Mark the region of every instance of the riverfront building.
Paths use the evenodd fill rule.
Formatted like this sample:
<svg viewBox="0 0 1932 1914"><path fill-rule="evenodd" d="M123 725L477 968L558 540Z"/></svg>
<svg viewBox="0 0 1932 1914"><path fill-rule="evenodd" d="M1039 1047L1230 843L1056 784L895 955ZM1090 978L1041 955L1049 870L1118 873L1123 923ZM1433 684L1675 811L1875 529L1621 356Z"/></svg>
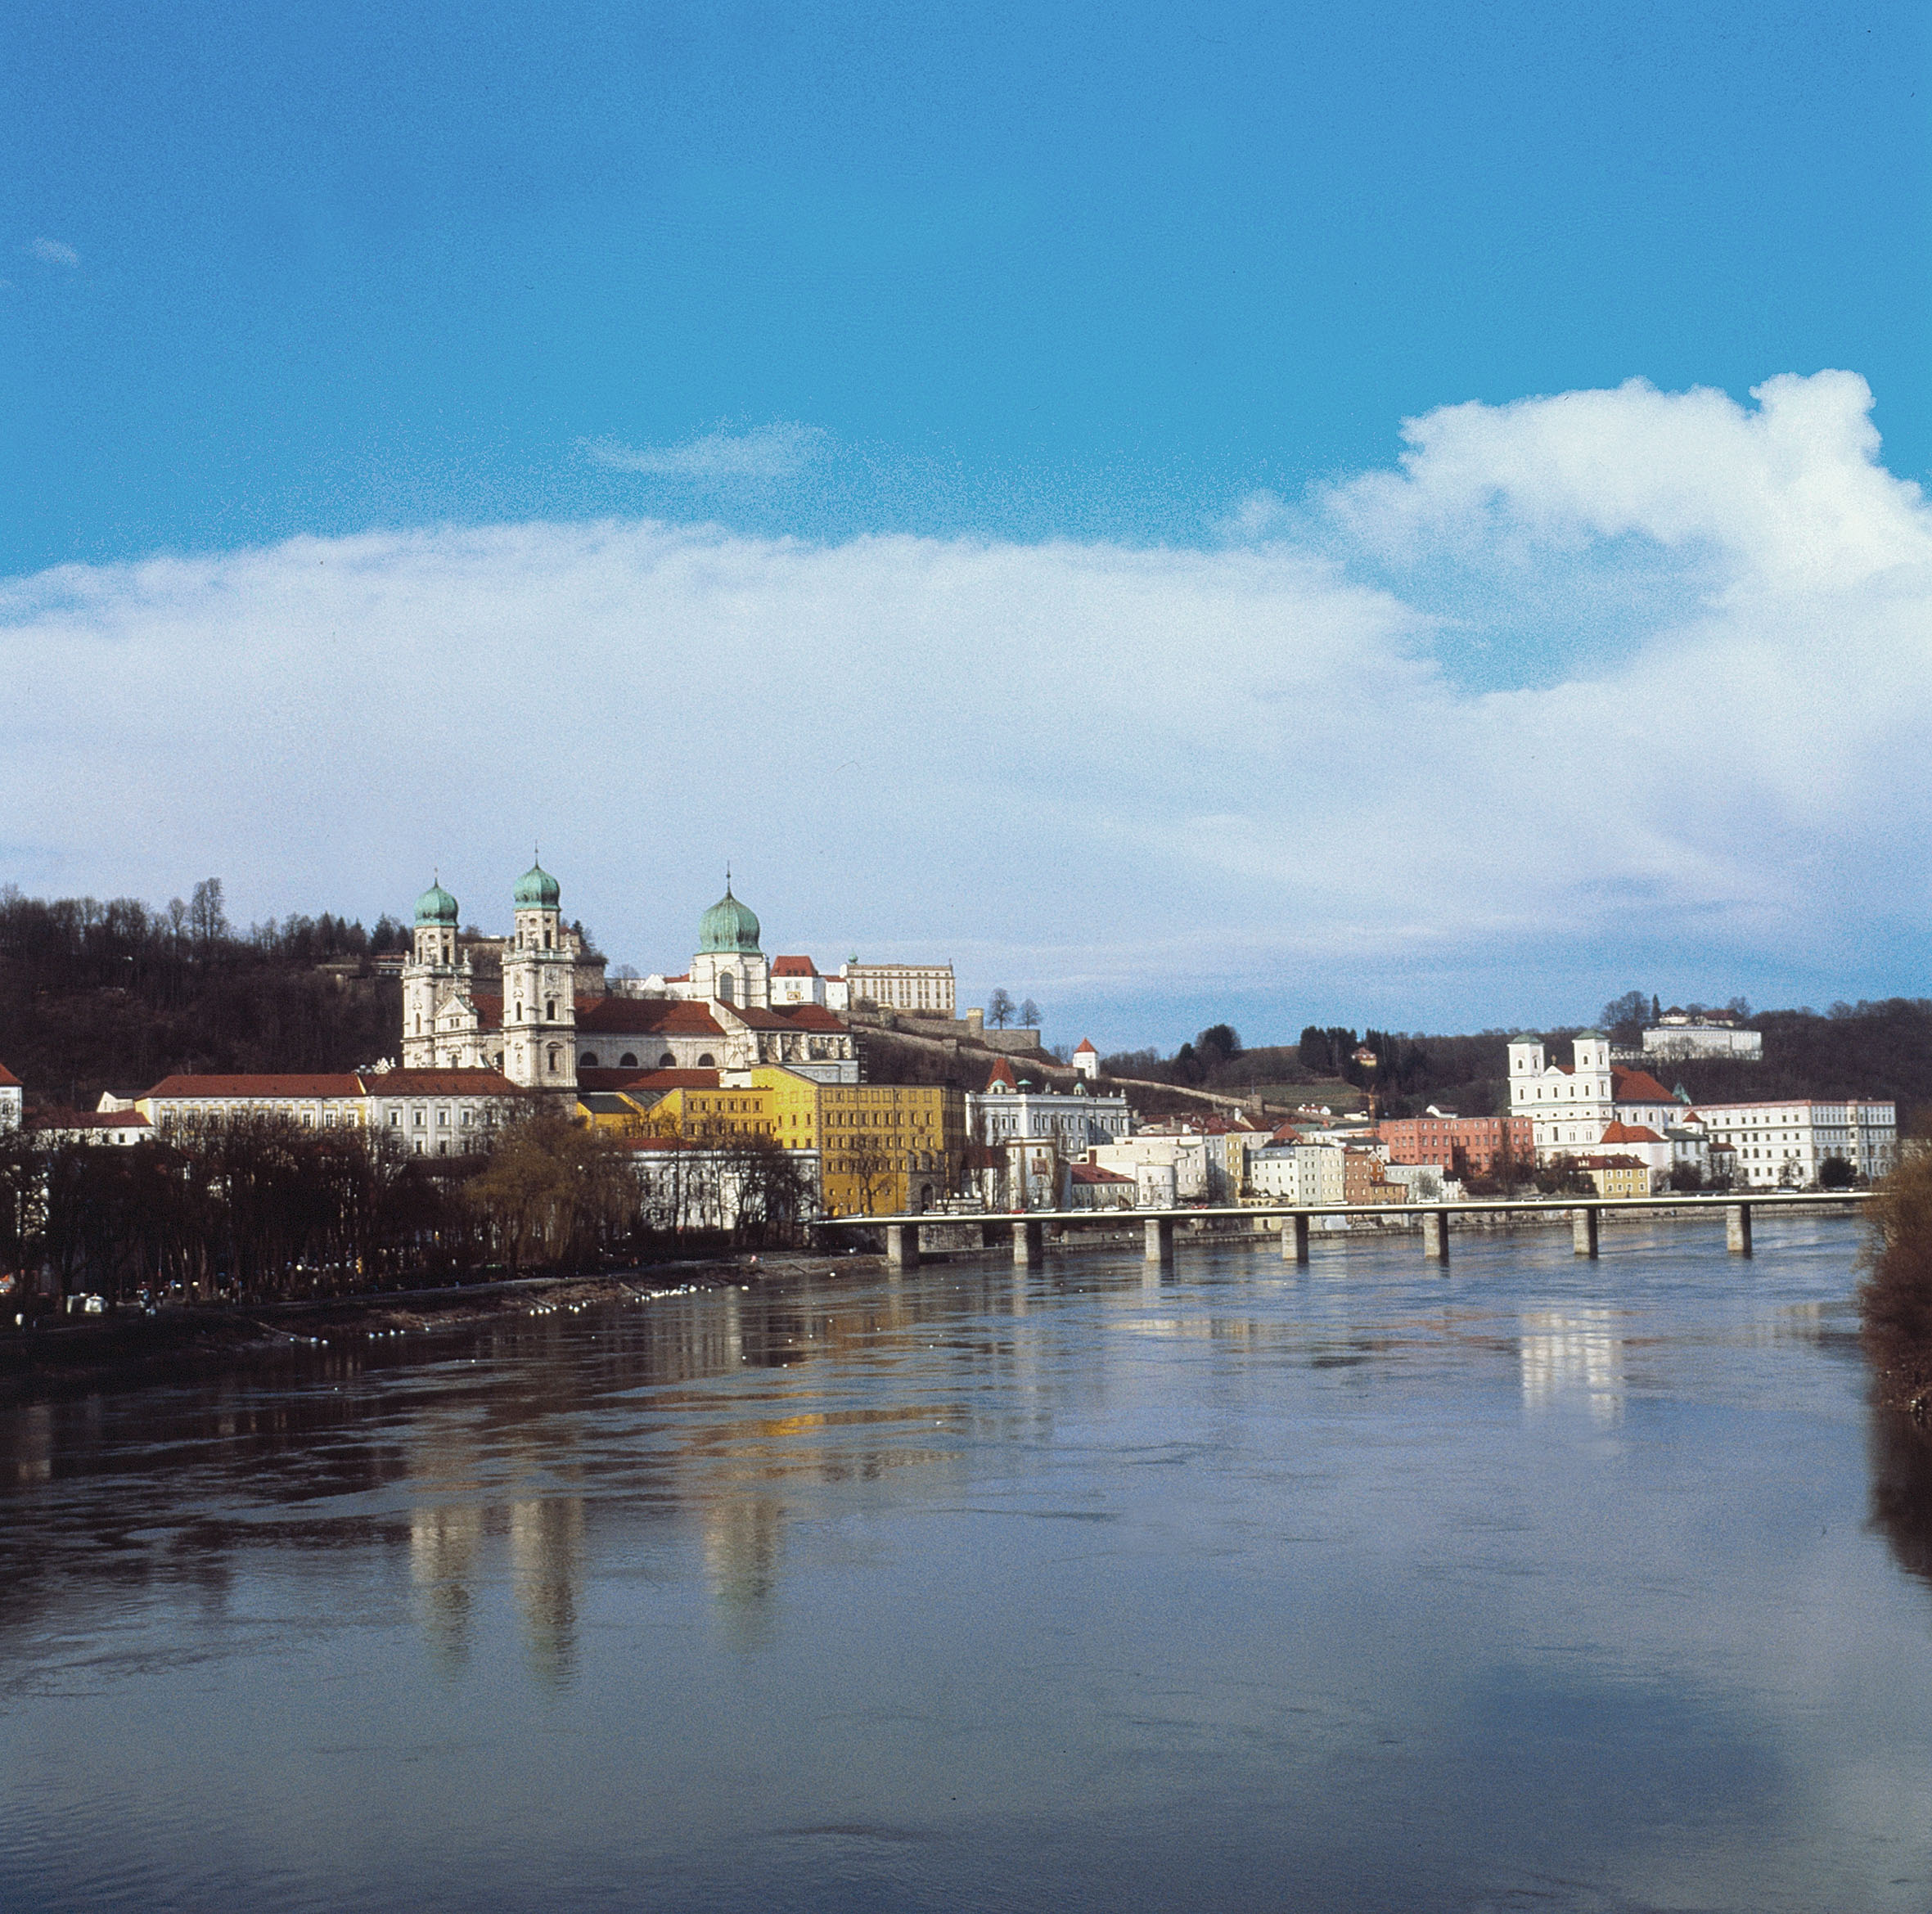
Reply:
<svg viewBox="0 0 1932 1914"><path fill-rule="evenodd" d="M485 1070L403 1070L348 1073L169 1076L133 1101L133 1108L156 1133L182 1123L220 1124L251 1116L277 1116L308 1128L373 1130L385 1133L413 1154L445 1156L466 1155L481 1150L525 1097L502 1073Z"/></svg>
<svg viewBox="0 0 1932 1914"><path fill-rule="evenodd" d="M1735 1152L1736 1181L1747 1186L1806 1187L1817 1181L1827 1162L1836 1160L1858 1176L1875 1179L1889 1173L1897 1160L1897 1105L1883 1100L1797 1100L1699 1105L1696 1112L1709 1138L1714 1157L1723 1149Z"/></svg>
<svg viewBox="0 0 1932 1914"><path fill-rule="evenodd" d="M18 1128L22 1122L24 1097L23 1086L3 1064L0 1064L0 1133Z"/></svg>
<svg viewBox="0 0 1932 1914"><path fill-rule="evenodd" d="M1527 1115L1463 1117L1432 1109L1421 1117L1382 1120L1377 1131L1392 1164L1430 1165L1453 1174L1489 1175L1506 1164L1526 1172L1535 1165L1536 1151L1533 1119Z"/></svg>

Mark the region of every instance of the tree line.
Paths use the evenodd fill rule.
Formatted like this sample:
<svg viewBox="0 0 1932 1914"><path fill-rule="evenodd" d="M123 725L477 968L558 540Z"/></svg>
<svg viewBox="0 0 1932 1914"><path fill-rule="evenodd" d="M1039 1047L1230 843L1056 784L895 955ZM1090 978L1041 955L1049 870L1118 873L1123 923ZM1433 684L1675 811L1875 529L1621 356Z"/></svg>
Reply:
<svg viewBox="0 0 1932 1914"><path fill-rule="evenodd" d="M379 1130L310 1128L276 1112L170 1124L160 1137L126 1146L44 1139L29 1128L0 1135L0 1272L10 1280L5 1322L45 1305L38 1295L98 1295L115 1304L160 1299L263 1303L651 1259L670 1251L792 1240L808 1212L809 1194L790 1159L768 1138L723 1137L649 1155L643 1173L629 1142L546 1109L511 1113L487 1156L469 1160L419 1157Z"/></svg>

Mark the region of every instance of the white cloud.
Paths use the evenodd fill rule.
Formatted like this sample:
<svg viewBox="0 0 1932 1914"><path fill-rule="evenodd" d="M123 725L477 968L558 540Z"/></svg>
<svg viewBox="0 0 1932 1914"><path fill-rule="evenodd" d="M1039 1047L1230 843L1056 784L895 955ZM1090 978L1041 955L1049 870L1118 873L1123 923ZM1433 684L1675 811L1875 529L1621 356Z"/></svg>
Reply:
<svg viewBox="0 0 1932 1914"><path fill-rule="evenodd" d="M43 848L8 873L29 886L163 896L218 871L242 910L403 908L439 863L471 913L493 923L533 835L615 957L680 966L728 857L777 948L952 954L975 986L1002 980L1043 998L1241 988L1342 1002L1381 980L1430 1019L1429 979L1481 964L1528 992L1538 962L1592 973L1677 951L1708 993L1777 963L1860 977L1898 935L1922 936L1932 707L1932 524L1918 494L1877 466L1856 381L1772 381L1754 413L1714 394L1621 391L1438 413L1413 426L1406 465L1314 502L1359 544L1487 552L1502 519L1523 545L1497 565L1556 565L1607 540L1698 541L1723 577L1715 593L1696 571L1634 658L1544 684L1472 694L1439 667L1436 626L1401 597L1291 536L1214 552L879 536L822 546L647 521L429 529L111 567L67 567L0 588L0 663L13 690L13 839Z"/></svg>
<svg viewBox="0 0 1932 1914"><path fill-rule="evenodd" d="M43 236L34 239L25 250L31 257L43 263L76 268L80 262L79 254L71 245Z"/></svg>
<svg viewBox="0 0 1932 1914"><path fill-rule="evenodd" d="M705 484L738 481L771 482L794 477L823 453L828 437L821 428L781 421L765 426L737 433L720 430L674 446L634 448L607 439L580 441L580 449L594 462L616 471Z"/></svg>

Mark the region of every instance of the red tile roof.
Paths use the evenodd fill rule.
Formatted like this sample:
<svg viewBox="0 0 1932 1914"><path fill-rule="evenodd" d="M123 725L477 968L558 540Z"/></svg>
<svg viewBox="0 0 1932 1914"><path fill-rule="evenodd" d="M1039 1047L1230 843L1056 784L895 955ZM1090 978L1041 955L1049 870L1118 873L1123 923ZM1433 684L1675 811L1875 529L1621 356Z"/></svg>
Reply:
<svg viewBox="0 0 1932 1914"><path fill-rule="evenodd" d="M100 1130L131 1128L151 1129L151 1125L146 1118L136 1110L104 1112L79 1112L61 1110L44 1110L30 1115L28 1120L30 1128L53 1130Z"/></svg>
<svg viewBox="0 0 1932 1914"><path fill-rule="evenodd" d="M361 1079L367 1094L374 1096L429 1095L479 1095L498 1097L520 1094L517 1087L499 1071L481 1068L395 1070L385 1073L364 1072Z"/></svg>
<svg viewBox="0 0 1932 1914"><path fill-rule="evenodd" d="M502 1027L503 999L502 996L472 992L469 1000L478 1013L480 1027L484 1029L499 1029Z"/></svg>
<svg viewBox="0 0 1932 1914"><path fill-rule="evenodd" d="M772 1031L786 1031L795 1028L785 1016L778 1012L763 1009L727 1004L721 1007L750 1029Z"/></svg>
<svg viewBox="0 0 1932 1914"><path fill-rule="evenodd" d="M716 1089L719 1085L719 1073L715 1070L699 1070L580 1067L577 1074L579 1089L595 1092L636 1091L643 1093L664 1092L676 1089Z"/></svg>
<svg viewBox="0 0 1932 1914"><path fill-rule="evenodd" d="M3 1064L0 1064L0 1088L20 1088L19 1081Z"/></svg>
<svg viewBox="0 0 1932 1914"><path fill-rule="evenodd" d="M803 1004L790 1008L781 1013L794 1028L802 1030L826 1034L844 1034L848 1028L844 1022L822 1006L813 1004Z"/></svg>
<svg viewBox="0 0 1932 1914"><path fill-rule="evenodd" d="M701 1036L722 1038L723 1033L703 1003L688 1000L611 996L577 1000L577 1025L579 1034Z"/></svg>
<svg viewBox="0 0 1932 1914"><path fill-rule="evenodd" d="M1115 1184L1133 1185L1134 1178L1099 1167L1077 1164L1070 1166L1071 1181L1083 1184Z"/></svg>
<svg viewBox="0 0 1932 1914"><path fill-rule="evenodd" d="M1627 1103L1652 1103L1669 1104L1676 1101L1672 1093L1646 1071L1614 1066L1612 1071L1614 1101Z"/></svg>
<svg viewBox="0 0 1932 1914"><path fill-rule="evenodd" d="M358 1097L363 1094L360 1079L352 1073L322 1074L200 1075L183 1074L169 1076L143 1094L148 1099L182 1100Z"/></svg>
<svg viewBox="0 0 1932 1914"><path fill-rule="evenodd" d="M1660 1143L1663 1140L1656 1133L1646 1125L1628 1125L1619 1119L1612 1122L1605 1130L1599 1141L1604 1144L1623 1143Z"/></svg>
<svg viewBox="0 0 1932 1914"><path fill-rule="evenodd" d="M1077 1047L1074 1054L1098 1054L1091 1041L1083 1038Z"/></svg>
<svg viewBox="0 0 1932 1914"><path fill-rule="evenodd" d="M813 959L809 956L781 955L773 958L771 967L773 976L817 976Z"/></svg>
<svg viewBox="0 0 1932 1914"><path fill-rule="evenodd" d="M986 1088L990 1092L997 1086L1002 1086L1006 1090L1017 1091L1017 1085L1008 1061L1003 1055L997 1060L989 1074Z"/></svg>

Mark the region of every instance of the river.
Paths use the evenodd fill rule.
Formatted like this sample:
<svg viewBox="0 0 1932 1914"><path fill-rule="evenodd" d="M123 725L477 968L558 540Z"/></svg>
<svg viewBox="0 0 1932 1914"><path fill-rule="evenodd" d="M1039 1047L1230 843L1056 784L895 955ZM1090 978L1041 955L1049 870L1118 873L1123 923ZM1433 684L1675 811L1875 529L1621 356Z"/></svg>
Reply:
<svg viewBox="0 0 1932 1914"><path fill-rule="evenodd" d="M1850 1311L1857 1225L1764 1216L1750 1263L1700 1225L1606 1228L1601 1263L1574 1258L1565 1232L1457 1239L1445 1274L1405 1241L1317 1239L1305 1271L1259 1247L1184 1248L1164 1274L1126 1254L1083 1252L1020 1272L996 1256L771 1292L712 1290L424 1339L338 1344L223 1375L0 1409L0 1907L10 1910L795 1910L1925 1909L1932 1885L1932 1448L1869 1411Z"/></svg>

